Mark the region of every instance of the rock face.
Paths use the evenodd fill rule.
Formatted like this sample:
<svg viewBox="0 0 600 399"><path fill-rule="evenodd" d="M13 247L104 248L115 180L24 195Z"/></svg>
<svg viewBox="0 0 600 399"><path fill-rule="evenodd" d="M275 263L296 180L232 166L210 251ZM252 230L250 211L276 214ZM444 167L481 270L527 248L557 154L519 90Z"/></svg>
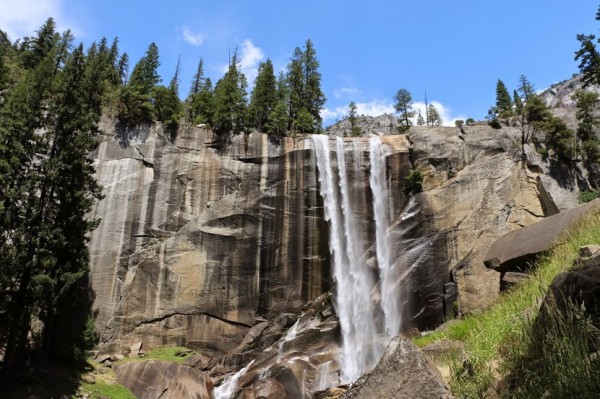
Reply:
<svg viewBox="0 0 600 399"><path fill-rule="evenodd" d="M211 380L201 371L187 366L179 365L175 363L152 360L141 362L128 362L114 367L118 382L129 389L138 399L213 399L213 389Z"/></svg>
<svg viewBox="0 0 600 399"><path fill-rule="evenodd" d="M332 288L327 223L323 217L322 200L318 193L312 141L306 138L286 138L279 144L271 143L264 134L236 135L225 152L219 154L211 145L212 132L197 128L182 128L176 137L168 137L159 125L143 127L133 131L117 131L107 119L101 127L105 134L95 154L97 177L106 197L95 207L92 216L103 220L90 236L91 278L95 299L96 325L101 337L101 349L111 353L126 352L133 343L143 341L145 348L174 344L192 347L208 355L222 355L238 345L259 317L270 320L284 312L298 313L302 306ZM408 143L403 136L386 136L391 193L390 206L398 212L403 203L402 178L408 171ZM363 151L361 165L354 179L355 192L362 194L351 200L364 209L364 220L372 220L368 186L368 151ZM365 240L371 240L372 229L365 223ZM363 142L347 140L348 148L367 142Z"/></svg>
<svg viewBox="0 0 600 399"><path fill-rule="evenodd" d="M451 280L457 284L459 312L464 313L476 312L493 302L500 290L500 274L485 267L483 261L488 249L496 239L509 232L531 224L557 211L556 207L547 194L536 170L531 170L520 162L520 132L512 128L492 129L487 126L466 126L461 129L455 128L439 128L413 127L409 133L411 161L424 174L423 191L410 199L401 213L397 215L396 223L391 231L396 247L396 267L402 270L411 287L407 302L413 324L421 328L434 326L441 323L444 305L444 286Z"/></svg>
<svg viewBox="0 0 600 399"><path fill-rule="evenodd" d="M449 392L438 371L425 354L421 351L408 339L398 336L391 341L383 357L373 371L366 374L342 397L346 399L440 399L449 397Z"/></svg>

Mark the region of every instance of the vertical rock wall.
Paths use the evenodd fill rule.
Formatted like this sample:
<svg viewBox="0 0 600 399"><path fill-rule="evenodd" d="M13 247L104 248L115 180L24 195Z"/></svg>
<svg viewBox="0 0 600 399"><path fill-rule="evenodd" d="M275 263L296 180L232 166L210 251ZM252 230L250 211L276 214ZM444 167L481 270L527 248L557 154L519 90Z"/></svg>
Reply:
<svg viewBox="0 0 600 399"><path fill-rule="evenodd" d="M310 139L289 137L277 144L271 143L265 134L236 135L223 154L211 147L212 132L196 128L181 129L176 138L171 138L158 126L148 126L132 131L116 131L110 121L105 120L102 127L105 134L95 154L97 177L104 190L105 197L94 209L93 216L103 220L91 235L92 287L95 297L96 324L104 351L122 350L137 341L144 341L145 347L180 344L220 353L228 351L240 341L258 317L271 318L284 311L297 311L308 302L331 288L331 276L329 268L328 228L324 219ZM367 179L355 178L353 189L357 205L364 208L364 214L371 214ZM389 144L391 154L407 153L406 141L397 139ZM366 158L363 163L350 168L362 174L369 162ZM398 184L402 179L394 177L393 183ZM373 232L367 231L366 240Z"/></svg>

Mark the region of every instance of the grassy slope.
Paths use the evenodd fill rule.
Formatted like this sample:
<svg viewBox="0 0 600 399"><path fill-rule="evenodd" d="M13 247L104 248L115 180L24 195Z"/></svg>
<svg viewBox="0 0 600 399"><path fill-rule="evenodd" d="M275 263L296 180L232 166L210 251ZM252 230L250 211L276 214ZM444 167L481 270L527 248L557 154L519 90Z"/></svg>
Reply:
<svg viewBox="0 0 600 399"><path fill-rule="evenodd" d="M589 244L600 243L600 212L589 215L577 223L570 232L566 233L552 251L535 265L535 271L532 278L500 297L496 304L483 313L467 317L451 325L447 329L416 339L417 345L422 346L444 339L460 340L464 343L468 363L464 363L465 358L451 360L452 375L451 388L454 393L462 397L482 397L494 380L507 374L509 370L503 369L507 355L511 348L522 336L523 331L529 326L537 314L540 300L554 277L559 273L570 268L581 246Z"/></svg>

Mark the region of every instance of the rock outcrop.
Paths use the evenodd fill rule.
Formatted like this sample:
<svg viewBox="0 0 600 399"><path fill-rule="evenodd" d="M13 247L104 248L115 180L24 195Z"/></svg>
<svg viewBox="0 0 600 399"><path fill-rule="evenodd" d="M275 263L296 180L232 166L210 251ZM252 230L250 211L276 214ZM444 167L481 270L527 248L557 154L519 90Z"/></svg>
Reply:
<svg viewBox="0 0 600 399"><path fill-rule="evenodd" d="M395 266L404 271L411 288L407 299L413 324L421 328L431 327L442 323L445 287L449 282L458 286L458 308L461 313L470 313L483 309L495 300L500 289L500 274L485 267L483 261L488 249L496 239L507 233L540 220L557 210L548 196L536 170L530 170L520 157L520 132L515 128L492 129L487 126L466 126L461 129L413 127L409 134L411 159L414 166L424 175L423 192L412 197L398 217L391 233L396 244Z"/></svg>
<svg viewBox="0 0 600 399"><path fill-rule="evenodd" d="M180 399L184 398L195 399L213 399L213 388L211 380L201 371L188 366L180 365L176 363L153 360L147 361L132 361L115 366L115 372L119 383L127 388L139 399Z"/></svg>
<svg viewBox="0 0 600 399"><path fill-rule="evenodd" d="M391 341L383 357L374 369L359 379L350 390L341 397L345 399L443 399L449 398L449 391L437 369L424 353L420 350L409 340L400 336Z"/></svg>
<svg viewBox="0 0 600 399"><path fill-rule="evenodd" d="M587 213L600 208L600 200L596 200L561 213L551 216L531 225L507 234L493 243L486 256L484 262L487 267L492 268L502 273L513 271L525 271L536 257L552 248L563 233Z"/></svg>

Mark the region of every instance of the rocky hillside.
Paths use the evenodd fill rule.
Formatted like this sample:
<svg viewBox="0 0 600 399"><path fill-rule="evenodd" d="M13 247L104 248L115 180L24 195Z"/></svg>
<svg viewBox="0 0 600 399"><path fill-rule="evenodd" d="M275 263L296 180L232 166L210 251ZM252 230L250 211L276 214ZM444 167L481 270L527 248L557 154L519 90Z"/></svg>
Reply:
<svg viewBox="0 0 600 399"><path fill-rule="evenodd" d="M398 125L396 116L392 114L385 114L378 116L358 116L356 119L356 125L361 131L363 135L374 134L384 134L382 135L396 134ZM344 119L324 129L326 134L340 136L342 137L351 135L351 125L349 119Z"/></svg>

